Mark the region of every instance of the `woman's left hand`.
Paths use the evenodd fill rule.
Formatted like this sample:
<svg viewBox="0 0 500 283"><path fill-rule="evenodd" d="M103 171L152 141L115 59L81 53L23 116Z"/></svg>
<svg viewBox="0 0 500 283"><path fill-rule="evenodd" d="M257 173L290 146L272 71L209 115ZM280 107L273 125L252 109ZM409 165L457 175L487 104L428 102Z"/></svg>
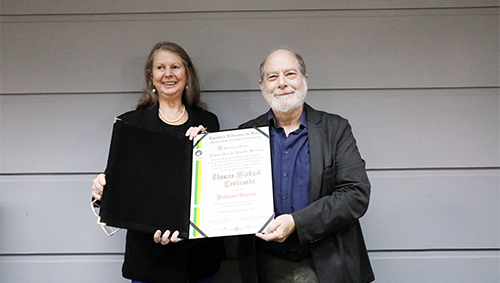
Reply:
<svg viewBox="0 0 500 283"><path fill-rule="evenodd" d="M157 243L161 243L162 245L166 245L171 242L174 243L175 243L179 242L183 240L182 238L178 238L179 234L179 230L178 232L177 230L170 235L170 230L167 230L162 236L160 230L157 230L154 235L154 242Z"/></svg>
<svg viewBox="0 0 500 283"><path fill-rule="evenodd" d="M200 133L206 133L207 131L207 129L202 125L200 125L196 127L191 127L186 131L185 135L187 138L188 136L190 140L192 140Z"/></svg>

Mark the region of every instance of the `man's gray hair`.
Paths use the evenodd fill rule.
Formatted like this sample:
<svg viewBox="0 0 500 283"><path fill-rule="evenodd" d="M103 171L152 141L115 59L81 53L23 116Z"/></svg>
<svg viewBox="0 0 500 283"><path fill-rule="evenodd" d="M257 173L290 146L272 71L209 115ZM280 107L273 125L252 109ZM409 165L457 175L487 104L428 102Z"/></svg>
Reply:
<svg viewBox="0 0 500 283"><path fill-rule="evenodd" d="M296 52L291 50L287 48L278 48L274 50L269 54L275 53L273 52L280 50L285 50L291 52L295 56L298 61L299 66L299 70L304 77L307 75L306 70L306 66L304 61L301 55ZM264 79L264 66L266 62L269 55L261 62L260 67L260 80L263 81Z"/></svg>

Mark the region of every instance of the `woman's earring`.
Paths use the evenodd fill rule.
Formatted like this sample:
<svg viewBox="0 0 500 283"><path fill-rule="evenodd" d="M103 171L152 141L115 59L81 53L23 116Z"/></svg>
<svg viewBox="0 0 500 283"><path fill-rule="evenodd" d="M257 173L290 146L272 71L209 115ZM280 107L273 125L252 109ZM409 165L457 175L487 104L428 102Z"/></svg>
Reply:
<svg viewBox="0 0 500 283"><path fill-rule="evenodd" d="M152 92L155 93L156 93L156 88L153 86Z"/></svg>

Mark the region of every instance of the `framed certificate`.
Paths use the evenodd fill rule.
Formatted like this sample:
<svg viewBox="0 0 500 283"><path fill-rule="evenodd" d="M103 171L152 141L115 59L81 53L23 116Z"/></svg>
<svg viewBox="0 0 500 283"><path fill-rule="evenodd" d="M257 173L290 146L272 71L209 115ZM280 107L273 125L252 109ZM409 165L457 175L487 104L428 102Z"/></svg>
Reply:
<svg viewBox="0 0 500 283"><path fill-rule="evenodd" d="M106 185L102 195L99 224L140 231L153 234L157 230L179 231L180 238L192 238L213 237L255 233L264 229L274 216L269 136L267 127L202 134L193 142L184 136L155 131L127 123L118 119L114 124L106 173Z"/></svg>
<svg viewBox="0 0 500 283"><path fill-rule="evenodd" d="M192 171L189 238L214 237L257 233L262 231L274 217L272 179L269 131L268 127L263 127L211 133L199 136L194 140Z"/></svg>

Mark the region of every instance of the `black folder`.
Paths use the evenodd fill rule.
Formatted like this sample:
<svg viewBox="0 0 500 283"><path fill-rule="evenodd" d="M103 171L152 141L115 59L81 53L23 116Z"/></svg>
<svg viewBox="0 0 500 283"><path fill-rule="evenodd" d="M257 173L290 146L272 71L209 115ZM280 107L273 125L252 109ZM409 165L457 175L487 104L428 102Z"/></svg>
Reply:
<svg viewBox="0 0 500 283"><path fill-rule="evenodd" d="M192 142L184 136L163 132L159 132L129 124L121 120L117 119L114 124L106 172L106 185L102 197L100 214L101 222L109 226L118 227L150 233L153 235L156 230L164 231L168 229L172 232L178 229L181 238L188 238L192 161Z"/></svg>

